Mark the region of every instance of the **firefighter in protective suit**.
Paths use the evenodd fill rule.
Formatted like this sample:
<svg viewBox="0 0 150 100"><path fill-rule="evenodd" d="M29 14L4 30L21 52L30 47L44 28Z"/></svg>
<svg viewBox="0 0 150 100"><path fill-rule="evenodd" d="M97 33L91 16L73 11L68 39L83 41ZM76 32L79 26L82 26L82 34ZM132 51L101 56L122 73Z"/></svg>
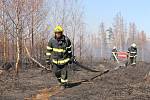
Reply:
<svg viewBox="0 0 150 100"><path fill-rule="evenodd" d="M46 54L47 58L46 61L48 65L52 64L52 69L54 72L55 76L56 76L58 81L61 86L65 88L67 86L68 80L67 65L70 63L72 63L72 56L71 43L69 38L63 34L63 28L60 26L56 26L54 30L55 36L50 39L47 46L47 50Z"/></svg>
<svg viewBox="0 0 150 100"><path fill-rule="evenodd" d="M136 63L137 52L137 48L135 43L131 44L131 47L128 48L128 58L131 65L135 65Z"/></svg>
<svg viewBox="0 0 150 100"><path fill-rule="evenodd" d="M117 49L115 45L112 50L112 57L114 61L116 61L117 55L118 50Z"/></svg>

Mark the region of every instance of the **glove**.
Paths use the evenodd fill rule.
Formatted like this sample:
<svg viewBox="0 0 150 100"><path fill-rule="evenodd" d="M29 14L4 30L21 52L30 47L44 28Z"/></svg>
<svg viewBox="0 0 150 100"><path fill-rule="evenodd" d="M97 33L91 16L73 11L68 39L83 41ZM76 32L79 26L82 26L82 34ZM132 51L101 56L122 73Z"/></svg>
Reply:
<svg viewBox="0 0 150 100"><path fill-rule="evenodd" d="M70 59L68 63L71 64L72 64L72 60Z"/></svg>

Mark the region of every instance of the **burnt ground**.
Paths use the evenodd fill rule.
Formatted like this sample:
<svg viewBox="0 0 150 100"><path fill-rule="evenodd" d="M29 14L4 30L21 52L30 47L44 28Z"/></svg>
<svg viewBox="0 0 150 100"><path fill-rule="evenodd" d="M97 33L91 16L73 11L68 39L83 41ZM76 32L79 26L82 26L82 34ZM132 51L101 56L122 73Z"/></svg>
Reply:
<svg viewBox="0 0 150 100"><path fill-rule="evenodd" d="M135 66L122 67L114 71L111 71L101 76L94 79L93 81L89 82L84 82L82 83L77 81L79 81L85 79L89 79L99 74L100 73L95 73L86 71L82 69L83 70L74 71L70 70L69 73L69 80L73 82L71 87L64 90L61 90L56 86L57 82L53 74L51 73L41 72L41 69L36 67L34 68L28 68L21 71L20 72L18 77L14 77L13 75L13 71L8 72L4 72L4 73L0 75L0 100L22 100L24 99L29 100L33 99L44 100L150 100L150 82L146 81L144 78L146 74L150 71L150 63L138 62L139 63ZM91 67L91 68L104 71L102 70L107 69L112 69L116 67L118 65L111 63L105 62L102 63Z"/></svg>

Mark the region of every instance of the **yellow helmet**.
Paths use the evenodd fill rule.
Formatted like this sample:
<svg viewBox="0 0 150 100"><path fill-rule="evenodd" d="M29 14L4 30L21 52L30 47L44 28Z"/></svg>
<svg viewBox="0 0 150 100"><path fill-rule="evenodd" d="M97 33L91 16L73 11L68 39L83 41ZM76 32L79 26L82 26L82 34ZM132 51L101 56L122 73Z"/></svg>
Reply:
<svg viewBox="0 0 150 100"><path fill-rule="evenodd" d="M63 32L63 28L59 25L54 28L54 33L59 32Z"/></svg>

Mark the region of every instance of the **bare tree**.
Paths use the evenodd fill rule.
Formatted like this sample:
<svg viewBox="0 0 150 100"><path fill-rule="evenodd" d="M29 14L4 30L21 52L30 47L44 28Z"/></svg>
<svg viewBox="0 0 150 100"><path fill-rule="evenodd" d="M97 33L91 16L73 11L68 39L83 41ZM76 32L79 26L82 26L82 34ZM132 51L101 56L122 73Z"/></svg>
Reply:
<svg viewBox="0 0 150 100"><path fill-rule="evenodd" d="M3 38L4 58L5 62L8 61L9 49L8 47L11 47L8 45L13 45L13 47L16 47L10 50L14 52L14 53L11 53L11 54L18 56L13 56L13 59L16 59L16 72L18 72L19 66L21 67L24 55L23 42L25 38L31 39L31 42L30 42L33 49L30 51L34 51L36 49L34 46L34 38L37 38L34 36L40 37L44 36L42 32L45 32L44 21L46 17L47 10L44 7L43 9L44 3L44 1L42 0L21 0L12 0L6 1L8 0L2 0L0 3L1 7L2 6L0 10L3 12L1 14L4 16L0 17L0 21L3 28L3 35L1 36L5 36ZM9 40L10 39L14 42L10 43L9 44ZM15 54L15 51L17 53ZM16 49L17 47L17 51ZM11 58L10 60L12 60Z"/></svg>
<svg viewBox="0 0 150 100"><path fill-rule="evenodd" d="M144 53L145 51L143 50L147 48L145 47L146 41L146 33L143 31L141 31L138 35L137 41L138 45L139 54L138 54L142 61L144 61ZM148 51L147 49L146 51Z"/></svg>
<svg viewBox="0 0 150 100"><path fill-rule="evenodd" d="M102 58L106 56L105 54L106 52L105 53L106 49L106 44L107 46L106 40L106 36L105 27L103 22L102 21L99 28L101 29L99 29L100 37L100 46L101 50L99 51L101 51L100 55L101 53L101 58Z"/></svg>
<svg viewBox="0 0 150 100"><path fill-rule="evenodd" d="M113 23L114 27L114 32L113 30L114 34L114 45L115 45L121 49L122 50L124 50L125 46L125 39L126 41L125 37L126 33L125 35L125 28L126 30L123 18L121 14L122 13L118 13L115 18L114 21L115 19L114 25Z"/></svg>
<svg viewBox="0 0 150 100"><path fill-rule="evenodd" d="M130 23L129 26L129 42L130 44L134 42L136 42L136 35L137 31L135 23Z"/></svg>

